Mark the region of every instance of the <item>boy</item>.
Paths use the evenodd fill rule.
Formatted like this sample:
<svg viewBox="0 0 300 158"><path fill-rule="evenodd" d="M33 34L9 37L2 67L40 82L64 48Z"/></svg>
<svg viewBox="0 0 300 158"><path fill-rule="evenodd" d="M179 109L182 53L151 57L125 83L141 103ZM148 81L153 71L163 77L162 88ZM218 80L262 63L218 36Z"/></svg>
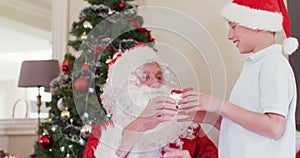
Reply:
<svg viewBox="0 0 300 158"><path fill-rule="evenodd" d="M220 129L219 146L219 158L295 158L295 119L296 97L296 90L295 81L292 69L282 53L291 54L297 49L298 43L296 39L290 37L288 15L283 0L234 0L233 2L226 5L222 12L223 18L228 21L229 26L228 39L232 41L236 46L241 54L253 53L246 58L243 69L232 91L229 101L224 101L215 97L200 92L190 91L183 94L183 99L178 103L181 104L180 109L189 109L189 111L207 111L221 114L218 120L214 125ZM275 34L283 29L283 27L288 39L284 40L283 45L275 44ZM194 119L198 119L204 116L199 113Z"/></svg>

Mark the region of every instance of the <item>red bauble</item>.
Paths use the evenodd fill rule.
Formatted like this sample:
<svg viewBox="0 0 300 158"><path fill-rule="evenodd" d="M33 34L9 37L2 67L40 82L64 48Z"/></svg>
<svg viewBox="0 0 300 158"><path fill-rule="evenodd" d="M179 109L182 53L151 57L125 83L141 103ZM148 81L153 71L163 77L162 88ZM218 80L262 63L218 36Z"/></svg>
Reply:
<svg viewBox="0 0 300 158"><path fill-rule="evenodd" d="M38 141L38 142L40 146L40 147L45 148L51 147L50 146L51 144L51 140L49 135L44 135L40 137Z"/></svg>
<svg viewBox="0 0 300 158"><path fill-rule="evenodd" d="M68 66L64 65L61 66L61 70L62 70L64 74L67 74L68 70Z"/></svg>
<svg viewBox="0 0 300 158"><path fill-rule="evenodd" d="M82 71L89 71L89 65L88 64L84 64L82 67Z"/></svg>
<svg viewBox="0 0 300 158"><path fill-rule="evenodd" d="M88 90L89 86L89 80L88 80L85 78L81 78L83 77L79 78L75 81L74 86L77 91L82 92L86 92Z"/></svg>
<svg viewBox="0 0 300 158"><path fill-rule="evenodd" d="M120 2L118 5L119 8L121 9L125 7L125 3L124 2Z"/></svg>

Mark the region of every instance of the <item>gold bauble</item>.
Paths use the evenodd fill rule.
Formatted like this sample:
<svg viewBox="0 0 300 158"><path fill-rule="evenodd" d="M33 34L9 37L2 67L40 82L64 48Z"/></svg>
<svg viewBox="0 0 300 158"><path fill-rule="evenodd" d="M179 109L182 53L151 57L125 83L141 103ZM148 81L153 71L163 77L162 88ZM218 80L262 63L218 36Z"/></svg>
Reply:
<svg viewBox="0 0 300 158"><path fill-rule="evenodd" d="M65 158L70 158L70 154L68 153Z"/></svg>
<svg viewBox="0 0 300 158"><path fill-rule="evenodd" d="M68 108L65 108L61 113L61 118L64 120L66 120L70 118L70 111L68 111Z"/></svg>
<svg viewBox="0 0 300 158"><path fill-rule="evenodd" d="M87 36L85 31L81 36L81 40L87 40L88 37Z"/></svg>

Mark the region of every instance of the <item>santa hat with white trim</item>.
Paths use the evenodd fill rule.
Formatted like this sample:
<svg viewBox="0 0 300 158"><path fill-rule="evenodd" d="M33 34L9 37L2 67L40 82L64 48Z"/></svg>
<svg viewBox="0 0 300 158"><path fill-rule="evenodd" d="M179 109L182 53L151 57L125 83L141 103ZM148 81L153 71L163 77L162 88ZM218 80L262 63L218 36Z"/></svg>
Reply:
<svg viewBox="0 0 300 158"><path fill-rule="evenodd" d="M225 5L221 13L222 17L228 21L235 22L242 26L256 30L262 30L274 32L278 33L284 30L287 38L283 40L283 52L289 55L296 51L298 47L298 42L296 38L290 37L290 23L288 13L283 0L234 0L226 5Z"/></svg>

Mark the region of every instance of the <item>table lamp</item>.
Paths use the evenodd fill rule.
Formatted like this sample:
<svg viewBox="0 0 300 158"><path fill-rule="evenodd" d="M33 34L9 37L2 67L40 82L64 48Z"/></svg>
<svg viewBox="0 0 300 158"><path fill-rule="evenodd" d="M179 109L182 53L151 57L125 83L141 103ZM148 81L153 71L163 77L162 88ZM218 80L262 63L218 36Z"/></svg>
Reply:
<svg viewBox="0 0 300 158"><path fill-rule="evenodd" d="M37 87L38 89L37 101L38 115L38 125L40 125L40 108L42 103L41 98L40 91L40 87L45 87L45 89L50 88L50 82L59 75L60 70L59 68L59 64L57 60L33 60L31 61L23 61L22 64L19 78L18 87Z"/></svg>

